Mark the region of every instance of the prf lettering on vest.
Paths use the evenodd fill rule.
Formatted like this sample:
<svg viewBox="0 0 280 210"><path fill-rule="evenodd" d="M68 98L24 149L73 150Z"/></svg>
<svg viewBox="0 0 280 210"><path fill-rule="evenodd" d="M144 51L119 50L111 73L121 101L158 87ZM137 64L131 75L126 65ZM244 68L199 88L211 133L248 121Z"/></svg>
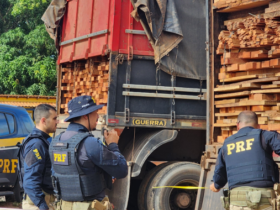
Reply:
<svg viewBox="0 0 280 210"><path fill-rule="evenodd" d="M18 159L0 159L0 169L2 169L2 173L16 173L17 163L18 163Z"/></svg>
<svg viewBox="0 0 280 210"><path fill-rule="evenodd" d="M33 151L37 159L40 160L42 159L38 150L39 149L34 149Z"/></svg>
<svg viewBox="0 0 280 210"><path fill-rule="evenodd" d="M233 150L235 149L235 153L243 152L249 150L253 149L251 148L252 144L253 146L254 138L250 138L252 139L248 139L244 141L239 141L235 143L227 144L227 148L228 152L227 155L231 155ZM245 149L245 145L246 143L246 147Z"/></svg>
<svg viewBox="0 0 280 210"><path fill-rule="evenodd" d="M60 154L54 153L54 161L59 162L65 162L66 154Z"/></svg>

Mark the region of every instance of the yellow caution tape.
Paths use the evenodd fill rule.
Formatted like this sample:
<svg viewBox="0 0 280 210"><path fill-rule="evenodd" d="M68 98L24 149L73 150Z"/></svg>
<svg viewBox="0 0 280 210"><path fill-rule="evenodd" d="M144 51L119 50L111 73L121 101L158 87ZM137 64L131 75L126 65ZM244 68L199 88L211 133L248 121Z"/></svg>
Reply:
<svg viewBox="0 0 280 210"><path fill-rule="evenodd" d="M208 187L203 187L189 186L155 186L157 187L153 187L153 189L168 188L183 189L193 190L200 189L208 189Z"/></svg>

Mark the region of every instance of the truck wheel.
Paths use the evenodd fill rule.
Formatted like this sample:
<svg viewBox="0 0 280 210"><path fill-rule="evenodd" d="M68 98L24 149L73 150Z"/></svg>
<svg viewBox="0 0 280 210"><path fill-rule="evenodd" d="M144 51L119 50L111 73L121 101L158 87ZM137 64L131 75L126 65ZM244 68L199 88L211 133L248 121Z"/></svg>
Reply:
<svg viewBox="0 0 280 210"><path fill-rule="evenodd" d="M164 163L156 167L149 171L141 183L140 188L139 186L138 197L138 209L141 210L147 210L147 199L145 195L147 194L148 187L150 183L153 179L153 178L160 170L168 165L169 165L175 162L166 162L168 163Z"/></svg>
<svg viewBox="0 0 280 210"><path fill-rule="evenodd" d="M199 182L200 174L200 167L198 164L185 162L177 162L166 166L159 171L153 176L152 180L149 184L148 189L145 196L147 199L147 210L193 210L195 207L195 203L197 194L197 190L190 190L170 188L152 189L152 187L157 186L198 186Z"/></svg>

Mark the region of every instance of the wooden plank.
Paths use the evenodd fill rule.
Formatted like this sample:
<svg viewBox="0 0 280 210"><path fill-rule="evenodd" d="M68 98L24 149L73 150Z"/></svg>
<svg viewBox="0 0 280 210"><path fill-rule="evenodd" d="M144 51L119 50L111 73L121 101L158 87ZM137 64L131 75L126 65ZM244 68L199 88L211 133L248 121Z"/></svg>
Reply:
<svg viewBox="0 0 280 210"><path fill-rule="evenodd" d="M280 80L280 77L278 76L273 77L275 76L272 77L262 78L249 80L245 81L243 81L235 83L224 85L226 87L231 86L240 85L248 83L260 83L269 82L276 81Z"/></svg>
<svg viewBox="0 0 280 210"><path fill-rule="evenodd" d="M280 15L280 11L274 11L276 12L264 13L263 16L264 18L268 18L279 17Z"/></svg>
<svg viewBox="0 0 280 210"><path fill-rule="evenodd" d="M280 123L274 123L272 124L268 124L268 130L272 130L275 131L280 130Z"/></svg>
<svg viewBox="0 0 280 210"><path fill-rule="evenodd" d="M253 112L259 111L257 112L262 111L266 111L271 109L271 106L252 106L251 109L251 111L255 111Z"/></svg>
<svg viewBox="0 0 280 210"><path fill-rule="evenodd" d="M256 0L254 1L246 2L242 4L242 3L236 6L230 7L229 7L222 9L221 9L216 12L225 13L229 13L237 11L239 11L252 8L258 7L266 5L268 5L271 0Z"/></svg>
<svg viewBox="0 0 280 210"><path fill-rule="evenodd" d="M216 100L214 104L216 105L223 104L235 103L240 101L240 99L230 99L226 100L223 100L217 101Z"/></svg>
<svg viewBox="0 0 280 210"><path fill-rule="evenodd" d="M242 106L253 106L266 105L270 105L272 106L277 105L277 101L273 101L261 100L262 101L258 100L249 100L245 101L241 101L238 103Z"/></svg>
<svg viewBox="0 0 280 210"><path fill-rule="evenodd" d="M240 111L236 111L238 112L230 113L215 113L215 116L218 117L226 117L237 116L242 112ZM255 113L259 116L261 116L261 112L259 112Z"/></svg>
<svg viewBox="0 0 280 210"><path fill-rule="evenodd" d="M280 84L273 84L269 85L262 85L261 87L262 89L266 89L279 88L280 86Z"/></svg>
<svg viewBox="0 0 280 210"><path fill-rule="evenodd" d="M261 62L247 62L246 65L246 69L244 69L248 71L249 70L256 70L261 68Z"/></svg>
<svg viewBox="0 0 280 210"><path fill-rule="evenodd" d="M261 85L252 83L245 83L247 84L233 85L224 86L220 86L216 88L214 88L215 93L216 92L229 92L234 91L245 90L259 88L261 87Z"/></svg>
<svg viewBox="0 0 280 210"><path fill-rule="evenodd" d="M280 93L280 89L269 89L267 90L252 90L251 92L252 94L257 93Z"/></svg>
<svg viewBox="0 0 280 210"><path fill-rule="evenodd" d="M227 137L223 136L217 136L217 142L220 143L224 143L224 142Z"/></svg>
<svg viewBox="0 0 280 210"><path fill-rule="evenodd" d="M231 127L236 126L236 123L226 124L220 124L216 123L215 122L214 127ZM279 130L280 130L280 129L279 128Z"/></svg>
<svg viewBox="0 0 280 210"><path fill-rule="evenodd" d="M215 94L215 98L228 98L239 97L246 96L250 95L250 91L244 91L240 92L231 93L223 94Z"/></svg>
<svg viewBox="0 0 280 210"><path fill-rule="evenodd" d="M258 101L248 100L246 101L241 101L236 103L226 104L222 104L216 105L216 108L235 107L239 107L254 106L273 106L277 105L277 102L275 101Z"/></svg>
<svg viewBox="0 0 280 210"><path fill-rule="evenodd" d="M251 94L249 98L249 99L254 100L263 100L276 101L280 100L280 94Z"/></svg>
<svg viewBox="0 0 280 210"><path fill-rule="evenodd" d="M221 82L233 82L245 80L258 78L258 76L256 75L244 75L246 76L242 76L236 77L226 78L222 80L219 81Z"/></svg>

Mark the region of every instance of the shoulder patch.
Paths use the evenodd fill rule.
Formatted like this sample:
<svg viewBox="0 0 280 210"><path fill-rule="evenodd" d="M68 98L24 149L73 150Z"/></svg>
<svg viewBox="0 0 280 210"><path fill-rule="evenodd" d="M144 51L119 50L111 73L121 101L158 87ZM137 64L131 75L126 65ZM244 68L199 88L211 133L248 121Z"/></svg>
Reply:
<svg viewBox="0 0 280 210"><path fill-rule="evenodd" d="M37 148L33 150L33 151L35 155L38 160L42 160L42 158Z"/></svg>
<svg viewBox="0 0 280 210"><path fill-rule="evenodd" d="M29 167L38 161L39 161L36 156L34 152L31 150L27 153L27 154L24 160L26 163L28 167Z"/></svg>

